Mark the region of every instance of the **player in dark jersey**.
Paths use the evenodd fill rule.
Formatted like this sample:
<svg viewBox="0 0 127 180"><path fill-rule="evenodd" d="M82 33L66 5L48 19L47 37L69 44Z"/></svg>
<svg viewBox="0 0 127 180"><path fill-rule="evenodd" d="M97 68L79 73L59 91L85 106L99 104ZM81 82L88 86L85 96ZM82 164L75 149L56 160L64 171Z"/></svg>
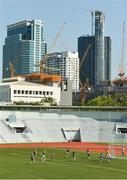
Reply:
<svg viewBox="0 0 127 180"><path fill-rule="evenodd" d="M86 153L88 158L90 158L90 150L88 149L87 148Z"/></svg>
<svg viewBox="0 0 127 180"><path fill-rule="evenodd" d="M103 153L100 153L99 157L100 165L103 159L104 158Z"/></svg>

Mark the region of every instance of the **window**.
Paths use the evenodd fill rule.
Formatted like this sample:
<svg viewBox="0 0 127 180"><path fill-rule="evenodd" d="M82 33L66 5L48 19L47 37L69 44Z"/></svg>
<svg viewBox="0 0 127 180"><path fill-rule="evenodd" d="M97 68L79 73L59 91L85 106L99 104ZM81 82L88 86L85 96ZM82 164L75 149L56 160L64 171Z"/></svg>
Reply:
<svg viewBox="0 0 127 180"><path fill-rule="evenodd" d="M39 94L42 95L42 91L39 91Z"/></svg>
<svg viewBox="0 0 127 180"><path fill-rule="evenodd" d="M29 94L32 94L32 91L29 91Z"/></svg>
<svg viewBox="0 0 127 180"><path fill-rule="evenodd" d="M18 94L20 94L20 90L18 90Z"/></svg>
<svg viewBox="0 0 127 180"><path fill-rule="evenodd" d="M117 133L120 134L127 134L127 127L123 128L117 128Z"/></svg>
<svg viewBox="0 0 127 180"><path fill-rule="evenodd" d="M27 91L26 89L25 94L28 94L28 90Z"/></svg>
<svg viewBox="0 0 127 180"><path fill-rule="evenodd" d="M47 95L49 95L49 92L47 90Z"/></svg>
<svg viewBox="0 0 127 180"><path fill-rule="evenodd" d="M22 90L22 94L24 94L24 90Z"/></svg>
<svg viewBox="0 0 127 180"><path fill-rule="evenodd" d="M43 93L44 96L46 94L44 90Z"/></svg>
<svg viewBox="0 0 127 180"><path fill-rule="evenodd" d="M16 92L18 91L14 90L14 94L18 93Z"/></svg>
<svg viewBox="0 0 127 180"><path fill-rule="evenodd" d="M53 92L51 90L50 95L53 95Z"/></svg>
<svg viewBox="0 0 127 180"><path fill-rule="evenodd" d="M38 91L36 91L36 95L38 95Z"/></svg>
<svg viewBox="0 0 127 180"><path fill-rule="evenodd" d="M116 124L116 133L119 134L127 134L127 125L122 124L118 124L117 126Z"/></svg>

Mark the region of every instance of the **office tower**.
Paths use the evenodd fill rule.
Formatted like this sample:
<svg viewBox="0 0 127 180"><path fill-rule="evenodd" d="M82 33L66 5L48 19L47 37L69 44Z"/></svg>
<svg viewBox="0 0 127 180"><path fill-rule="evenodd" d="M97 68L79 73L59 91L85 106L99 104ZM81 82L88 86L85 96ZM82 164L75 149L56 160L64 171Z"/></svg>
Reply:
<svg viewBox="0 0 127 180"><path fill-rule="evenodd" d="M104 25L105 17L102 12L96 11L95 12L95 84L99 84L100 81L106 80L105 73L104 74L105 69L104 58Z"/></svg>
<svg viewBox="0 0 127 180"><path fill-rule="evenodd" d="M10 70L9 63L11 62L14 68L14 73L15 75L22 74L28 74L34 72L39 72L39 67L34 66L34 64L39 64L42 56L46 53L46 48L47 50L46 44L43 37L43 25L41 21L42 20L35 20L29 21L26 20L13 24L7 26L7 38L5 38L5 44L3 47L3 78L10 77Z"/></svg>
<svg viewBox="0 0 127 180"><path fill-rule="evenodd" d="M94 36L82 36L78 38L78 49L80 61L81 62L83 55L87 49L90 43L91 45L91 47L87 53L87 54L81 66L80 71L80 78L82 82L87 79L89 79L90 84L93 85L97 85L101 82L107 80L107 81L111 79L111 41L110 37L104 36L104 22L105 18L102 12L95 11L95 32ZM84 73L84 77L83 75Z"/></svg>
<svg viewBox="0 0 127 180"><path fill-rule="evenodd" d="M45 65L47 68L46 67L45 72L56 74L62 75L61 76L64 81L65 80L67 79L72 80L72 88L75 92L75 90L79 90L79 63L78 52L63 51L60 53L54 53L48 54L48 58L45 63ZM49 71L48 69L49 67Z"/></svg>
<svg viewBox="0 0 127 180"><path fill-rule="evenodd" d="M104 75L106 80L110 81L111 79L111 38L109 36L105 36L104 39L104 60L105 70L104 68L105 72L104 70L105 75Z"/></svg>
<svg viewBox="0 0 127 180"><path fill-rule="evenodd" d="M95 80L94 79L95 71L94 66L95 68L95 49L94 51L95 43L95 37L93 36L82 36L78 38L78 50L80 62L80 64L82 60L82 65L80 67L80 79L82 83L88 79L89 79L89 83L93 85ZM88 53L87 51L88 47L89 48ZM89 45L91 45L90 49L89 46ZM86 57L84 58L83 58L84 56ZM84 55L86 54L86 56Z"/></svg>

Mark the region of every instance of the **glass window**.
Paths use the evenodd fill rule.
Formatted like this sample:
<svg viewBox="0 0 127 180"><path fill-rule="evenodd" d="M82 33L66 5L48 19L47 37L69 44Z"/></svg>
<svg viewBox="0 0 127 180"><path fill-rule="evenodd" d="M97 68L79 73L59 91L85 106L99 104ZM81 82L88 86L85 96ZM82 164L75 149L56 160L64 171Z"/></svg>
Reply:
<svg viewBox="0 0 127 180"><path fill-rule="evenodd" d="M20 94L20 90L18 90L18 94Z"/></svg>
<svg viewBox="0 0 127 180"><path fill-rule="evenodd" d="M27 91L26 89L25 94L28 94L28 90Z"/></svg>
<svg viewBox="0 0 127 180"><path fill-rule="evenodd" d="M29 94L32 94L32 91L29 91Z"/></svg>
<svg viewBox="0 0 127 180"><path fill-rule="evenodd" d="M18 91L14 90L14 94L18 93L16 92Z"/></svg>
<svg viewBox="0 0 127 180"><path fill-rule="evenodd" d="M53 95L53 92L51 90L50 95Z"/></svg>
<svg viewBox="0 0 127 180"><path fill-rule="evenodd" d="M24 90L22 90L22 94L24 94Z"/></svg>
<svg viewBox="0 0 127 180"><path fill-rule="evenodd" d="M39 91L39 94L42 95L42 91Z"/></svg>
<svg viewBox="0 0 127 180"><path fill-rule="evenodd" d="M36 91L36 95L38 95L38 91Z"/></svg>
<svg viewBox="0 0 127 180"><path fill-rule="evenodd" d="M47 95L49 95L49 92L47 90Z"/></svg>
<svg viewBox="0 0 127 180"><path fill-rule="evenodd" d="M43 93L44 96L46 94L44 90Z"/></svg>

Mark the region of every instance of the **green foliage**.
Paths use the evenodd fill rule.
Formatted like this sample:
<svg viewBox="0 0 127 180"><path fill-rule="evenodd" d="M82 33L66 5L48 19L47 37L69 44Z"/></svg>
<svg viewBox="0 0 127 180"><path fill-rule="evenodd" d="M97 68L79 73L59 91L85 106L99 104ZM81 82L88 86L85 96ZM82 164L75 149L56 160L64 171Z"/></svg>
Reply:
<svg viewBox="0 0 127 180"><path fill-rule="evenodd" d="M117 94L111 95L107 95L99 96L91 100L84 105L91 106L127 106L127 94L115 93Z"/></svg>
<svg viewBox="0 0 127 180"><path fill-rule="evenodd" d="M13 102L13 104L20 105L40 105L40 102L28 102L20 101L17 101Z"/></svg>
<svg viewBox="0 0 127 180"><path fill-rule="evenodd" d="M44 105L45 103L49 103L49 105L54 106L55 106L57 105L56 100L52 97L44 97L44 99L43 97L39 103L39 101L35 102L31 102L17 101L13 102L13 104L20 105Z"/></svg>
<svg viewBox="0 0 127 180"><path fill-rule="evenodd" d="M47 103L49 103L51 105L57 105L56 100L52 97L43 97L41 101L42 104Z"/></svg>

